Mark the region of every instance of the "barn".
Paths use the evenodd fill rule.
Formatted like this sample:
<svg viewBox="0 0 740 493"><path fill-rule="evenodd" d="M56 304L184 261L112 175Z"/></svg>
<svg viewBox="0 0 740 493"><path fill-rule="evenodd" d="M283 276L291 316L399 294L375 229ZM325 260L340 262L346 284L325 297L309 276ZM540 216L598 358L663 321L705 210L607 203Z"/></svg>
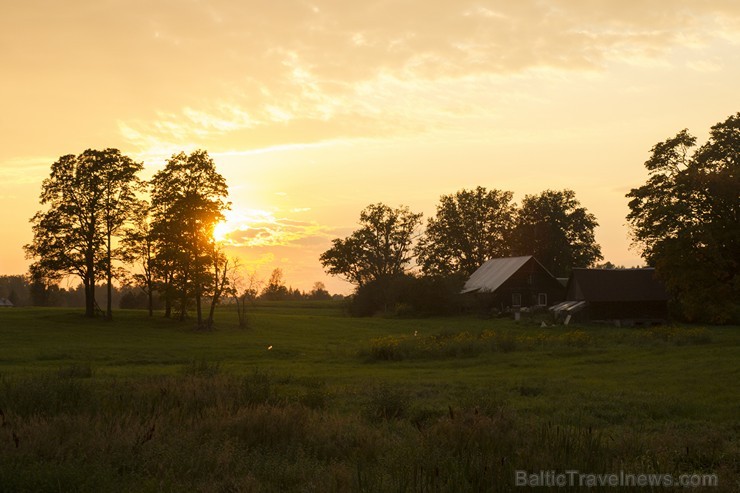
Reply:
<svg viewBox="0 0 740 493"><path fill-rule="evenodd" d="M584 269L578 268L573 270L568 282L566 300L583 308L578 317L585 320L616 320L631 323L646 323L662 321L668 318L668 304L669 296L664 286L656 276L654 268L620 269ZM557 311L557 307L552 307Z"/></svg>
<svg viewBox="0 0 740 493"><path fill-rule="evenodd" d="M476 295L489 308L494 308L503 311L528 307L544 307L563 301L565 297L565 287L538 261L532 256L518 256L520 257L497 258L489 260L473 273L463 287L462 293L468 293Z"/></svg>

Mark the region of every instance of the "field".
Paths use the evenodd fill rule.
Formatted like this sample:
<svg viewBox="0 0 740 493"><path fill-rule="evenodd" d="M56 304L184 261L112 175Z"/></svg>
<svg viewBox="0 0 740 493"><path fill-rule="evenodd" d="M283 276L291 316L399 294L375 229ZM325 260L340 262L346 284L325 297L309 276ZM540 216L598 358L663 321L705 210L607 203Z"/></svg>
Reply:
<svg viewBox="0 0 740 493"><path fill-rule="evenodd" d="M467 317L418 319L348 318L339 303L264 303L252 308L249 330L237 329L236 315L226 306L217 315L216 331L195 332L190 324L149 317L142 311L119 311L114 321L86 320L74 309L0 309L0 492L87 491L410 491L513 491L516 472L577 470L581 473L681 474L718 475L719 486L708 491L739 491L740 485L740 329L736 327L667 326L648 328L618 328L610 326L540 327L539 322ZM636 488L596 487L594 491L631 491ZM570 491L546 486L535 491Z"/></svg>

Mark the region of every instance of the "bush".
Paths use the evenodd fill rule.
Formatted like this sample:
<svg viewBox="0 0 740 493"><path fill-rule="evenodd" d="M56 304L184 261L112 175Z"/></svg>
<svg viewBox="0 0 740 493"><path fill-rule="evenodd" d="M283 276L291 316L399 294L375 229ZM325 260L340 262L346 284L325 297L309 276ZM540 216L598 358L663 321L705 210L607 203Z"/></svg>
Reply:
<svg viewBox="0 0 740 493"><path fill-rule="evenodd" d="M379 313L387 315L402 317L443 315L460 314L464 309L465 301L460 292L465 281L461 276L436 277L404 275L391 279L384 279L371 282L358 288L350 301L349 312L352 316L372 316Z"/></svg>

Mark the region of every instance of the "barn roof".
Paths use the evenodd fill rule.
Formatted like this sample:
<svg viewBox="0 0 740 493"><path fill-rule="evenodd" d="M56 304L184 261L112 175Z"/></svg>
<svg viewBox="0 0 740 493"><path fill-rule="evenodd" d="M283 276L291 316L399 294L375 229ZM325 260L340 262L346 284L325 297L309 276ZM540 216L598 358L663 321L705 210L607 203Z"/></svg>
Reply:
<svg viewBox="0 0 740 493"><path fill-rule="evenodd" d="M655 277L655 269L651 268L625 269L587 269L575 268L572 272L568 285L567 299L572 300L584 300L592 302L631 301L664 301L670 299L663 284Z"/></svg>
<svg viewBox="0 0 740 493"><path fill-rule="evenodd" d="M467 293L476 291L481 292L492 292L497 289L532 258L536 263L540 263L531 256L521 256L519 257L512 257L491 259L486 262L473 273L465 284L461 293Z"/></svg>

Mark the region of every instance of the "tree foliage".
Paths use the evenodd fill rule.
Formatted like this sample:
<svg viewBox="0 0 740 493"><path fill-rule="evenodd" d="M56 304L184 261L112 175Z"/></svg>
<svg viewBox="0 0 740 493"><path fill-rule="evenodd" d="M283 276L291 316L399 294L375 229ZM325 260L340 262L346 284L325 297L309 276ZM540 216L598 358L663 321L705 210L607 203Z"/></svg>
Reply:
<svg viewBox="0 0 740 493"><path fill-rule="evenodd" d="M360 228L344 239L334 239L331 248L320 255L320 261L329 274L343 277L351 283L361 286L372 281L391 278L406 273L412 258L412 246L422 215L413 213L405 205L394 209L382 203L369 205L360 214Z"/></svg>
<svg viewBox="0 0 740 493"><path fill-rule="evenodd" d="M473 190L464 189L450 195L443 195L440 199L435 217L429 218L426 229L415 250L417 261L426 275L448 275L456 273L470 275L487 260L508 255L510 250L509 239L513 226L516 209L512 201L512 192L484 188L479 186Z"/></svg>
<svg viewBox="0 0 740 493"><path fill-rule="evenodd" d="M698 149L696 139L685 129L673 137L655 145L645 166L649 173L646 183L628 193L630 211L627 217L635 244L641 248L643 258L654 267L679 304L681 314L689 320L699 320L721 323L740 320L740 173L740 112L711 127L709 140Z"/></svg>
<svg viewBox="0 0 740 493"><path fill-rule="evenodd" d="M555 277L567 277L572 268L587 267L602 259L600 247L595 240L595 229L598 225L595 216L586 210L575 197L575 192L566 189L561 191L547 190L538 195L526 195L516 217L516 222L512 235L512 253L516 255L534 255Z"/></svg>

